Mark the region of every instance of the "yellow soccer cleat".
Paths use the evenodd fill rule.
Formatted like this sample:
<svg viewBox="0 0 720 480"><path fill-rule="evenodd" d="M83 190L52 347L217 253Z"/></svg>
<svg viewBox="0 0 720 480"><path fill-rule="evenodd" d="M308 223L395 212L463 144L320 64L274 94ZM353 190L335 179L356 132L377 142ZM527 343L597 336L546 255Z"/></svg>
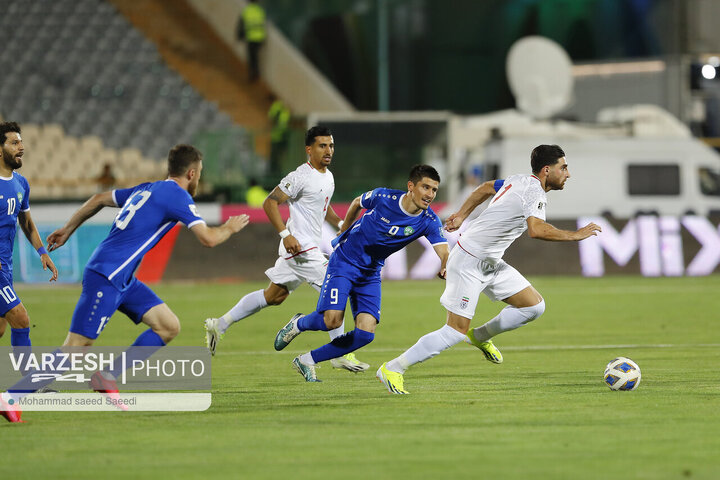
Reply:
<svg viewBox="0 0 720 480"><path fill-rule="evenodd" d="M410 392L406 391L403 386L404 380L402 374L386 369L386 363L383 363L377 371L376 376L387 388L390 394L409 394Z"/></svg>
<svg viewBox="0 0 720 480"><path fill-rule="evenodd" d="M331 364L334 368L341 369L345 369L349 371L354 373L363 372L368 369L370 365L366 363L360 361L356 358L354 353L351 352L341 357L338 357L330 360Z"/></svg>
<svg viewBox="0 0 720 480"><path fill-rule="evenodd" d="M474 334L472 329L468 331L467 336L469 343L470 343L482 351L488 361L497 364L501 364L503 361L503 357L501 353L497 347L493 344L492 340L488 340L484 342L481 342L475 339Z"/></svg>

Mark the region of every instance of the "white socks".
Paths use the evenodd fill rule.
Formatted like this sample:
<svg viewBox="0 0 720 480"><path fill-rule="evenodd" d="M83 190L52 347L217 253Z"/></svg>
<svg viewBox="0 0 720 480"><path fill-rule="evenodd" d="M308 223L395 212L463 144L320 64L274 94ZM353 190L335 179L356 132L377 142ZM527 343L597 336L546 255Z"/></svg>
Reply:
<svg viewBox="0 0 720 480"><path fill-rule="evenodd" d="M415 364L429 359L437 355L443 351L463 341L465 337L464 334L447 325L437 330L429 333L422 337L411 347L398 357L388 362L386 366L389 370L403 374L409 367Z"/></svg>
<svg viewBox="0 0 720 480"><path fill-rule="evenodd" d="M488 340L501 333L518 328L541 316L545 309L545 303L543 299L541 302L533 306L529 307L518 308L510 306L505 307L497 316L483 325L474 329L469 333L475 337L478 341L483 342Z"/></svg>
<svg viewBox="0 0 720 480"><path fill-rule="evenodd" d="M264 296L264 290L258 290L245 295L234 307L219 319L219 329L222 334L224 334L229 326L233 323L243 319L255 313L268 306Z"/></svg>
<svg viewBox="0 0 720 480"><path fill-rule="evenodd" d="M312 357L311 353L307 351L307 353L300 355L300 361L305 364L308 365L314 365L316 364Z"/></svg>
<svg viewBox="0 0 720 480"><path fill-rule="evenodd" d="M257 290L246 295L232 308L225 314L219 318L218 328L222 335L226 332L230 325L258 312L268 306L264 296L264 290ZM328 331L331 341L344 333L344 322L338 328Z"/></svg>

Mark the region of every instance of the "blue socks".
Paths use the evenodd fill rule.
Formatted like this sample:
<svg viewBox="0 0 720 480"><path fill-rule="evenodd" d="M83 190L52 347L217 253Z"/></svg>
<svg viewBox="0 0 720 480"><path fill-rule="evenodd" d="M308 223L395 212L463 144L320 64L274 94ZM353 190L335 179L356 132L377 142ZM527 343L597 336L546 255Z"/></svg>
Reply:
<svg viewBox="0 0 720 480"><path fill-rule="evenodd" d="M137 337L135 341L126 351L126 367L132 366L134 360L143 361L150 357L160 348L166 345L166 344L159 335L149 328ZM123 370L122 365L122 357L118 357L110 373L117 378L121 375ZM144 347L142 348L134 348L136 347ZM148 347L156 347L154 348L146 348Z"/></svg>
<svg viewBox="0 0 720 480"><path fill-rule="evenodd" d="M369 332L356 328L336 338L329 343L310 352L313 359L316 363L339 357L356 350L372 342L374 338L374 333Z"/></svg>
<svg viewBox="0 0 720 480"><path fill-rule="evenodd" d="M30 327L17 329L15 328L11 328L11 345L14 347L26 347L31 346L31 341L29 335Z"/></svg>
<svg viewBox="0 0 720 480"><path fill-rule="evenodd" d="M329 331L328 327L325 325L324 318L324 314L315 311L300 318L297 323L298 329L301 331L311 330L312 331Z"/></svg>
<svg viewBox="0 0 720 480"><path fill-rule="evenodd" d="M11 345L13 348L14 355L18 358L20 353L25 353L27 358L31 352L32 354L32 349L26 347L31 347L31 341L29 335L30 327L17 329L11 327ZM26 366L27 362L20 366L22 374L27 374L28 372Z"/></svg>

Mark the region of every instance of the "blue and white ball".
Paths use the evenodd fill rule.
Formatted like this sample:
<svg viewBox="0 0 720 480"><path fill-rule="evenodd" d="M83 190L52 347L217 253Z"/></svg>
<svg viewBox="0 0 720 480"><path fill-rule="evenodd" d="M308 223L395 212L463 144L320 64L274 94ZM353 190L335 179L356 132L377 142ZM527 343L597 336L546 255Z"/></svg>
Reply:
<svg viewBox="0 0 720 480"><path fill-rule="evenodd" d="M635 362L628 358L624 357L618 357L611 361L606 367L604 374L604 383L612 390L616 390L631 391L637 388L641 380L641 372L639 367Z"/></svg>

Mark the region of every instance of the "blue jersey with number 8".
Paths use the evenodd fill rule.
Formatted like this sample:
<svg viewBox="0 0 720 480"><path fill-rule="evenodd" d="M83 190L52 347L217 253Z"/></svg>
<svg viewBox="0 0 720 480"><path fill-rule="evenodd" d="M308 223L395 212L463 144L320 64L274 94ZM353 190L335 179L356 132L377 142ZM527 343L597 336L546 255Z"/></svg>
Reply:
<svg viewBox="0 0 720 480"><path fill-rule="evenodd" d="M189 228L204 221L197 211L194 201L188 192L171 179L149 183L145 183L126 189L119 189L112 192L115 203L122 207L115 219L109 234L94 251L86 267L107 277L118 289L123 290L129 285L135 271L143 257L177 222L182 222Z"/></svg>

